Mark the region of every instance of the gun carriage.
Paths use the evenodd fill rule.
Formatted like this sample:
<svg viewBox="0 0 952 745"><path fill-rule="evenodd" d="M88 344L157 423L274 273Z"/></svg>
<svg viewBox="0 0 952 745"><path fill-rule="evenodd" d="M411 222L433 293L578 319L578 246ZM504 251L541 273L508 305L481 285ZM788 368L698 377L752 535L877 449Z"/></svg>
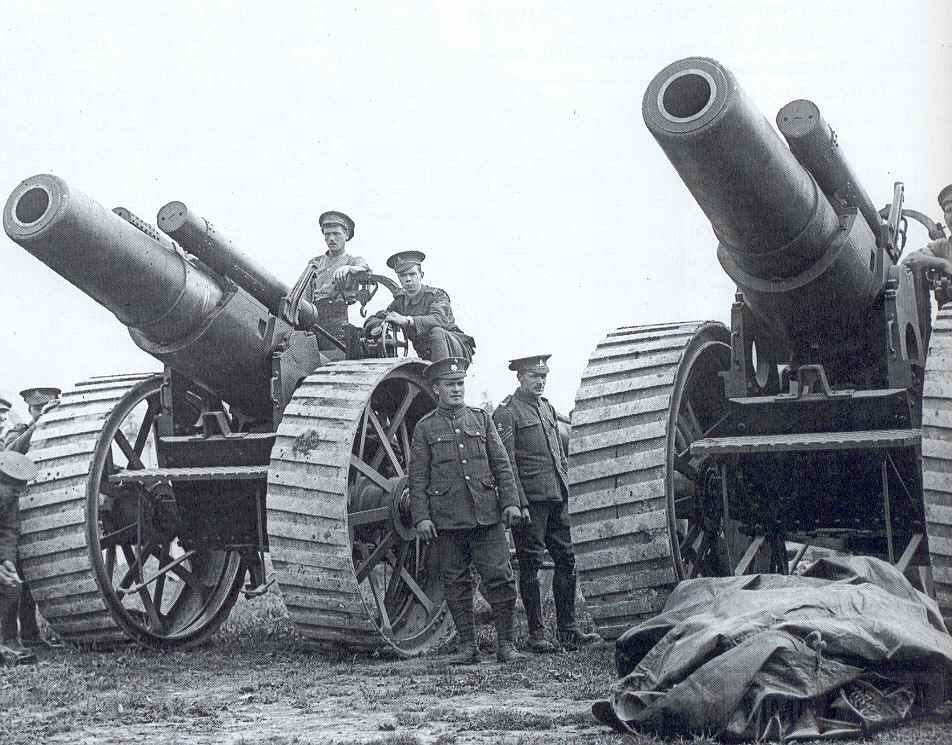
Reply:
<svg viewBox="0 0 952 745"><path fill-rule="evenodd" d="M689 58L669 65L653 78L642 99L646 125L711 223L718 241L717 260L737 286L729 327L715 321L620 327L608 334L592 354L577 393L570 439L573 527L582 589L603 636L616 637L634 622L658 612L677 581L699 576L737 575L755 571L792 572L812 546L878 556L897 564L922 588L934 594L945 616L952 614L952 485L950 336L952 324L944 312L930 332L929 282L898 265L908 217L935 227L923 214L902 208L902 184L895 184L892 203L882 213L875 208L844 156L841 145L813 102L796 100L781 108L776 120L784 141L749 101L731 73L713 59Z"/></svg>
<svg viewBox="0 0 952 745"><path fill-rule="evenodd" d="M37 420L29 453L41 470L21 508L23 568L43 615L64 639L89 644L131 639L153 647L170 648L200 643L226 619L240 592L260 595L276 580L291 616L304 638L318 645L335 644L414 655L446 639L453 631L429 553L409 524L406 463L413 426L436 405L423 378L423 361L405 358L406 343L391 332L373 341L353 327L325 328L321 309L304 297L305 281L293 291L241 253L218 230L179 201L160 209L157 229L123 208L107 209L53 175L39 175L23 181L8 198L2 218L8 236L118 317L137 345L164 364L161 374L97 376L64 393L60 406ZM362 311L382 283L397 292L394 282L365 272L343 289L336 302L360 302ZM267 576L266 552L270 552L274 575Z"/></svg>

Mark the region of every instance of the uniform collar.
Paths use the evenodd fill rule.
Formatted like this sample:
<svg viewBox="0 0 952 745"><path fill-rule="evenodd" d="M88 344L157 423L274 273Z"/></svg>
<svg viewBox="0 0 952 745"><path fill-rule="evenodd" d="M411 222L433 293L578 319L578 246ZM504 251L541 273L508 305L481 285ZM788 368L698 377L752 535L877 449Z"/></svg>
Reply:
<svg viewBox="0 0 952 745"><path fill-rule="evenodd" d="M441 404L436 408L438 412L445 417L453 419L459 416L466 408L465 402L457 407L446 407Z"/></svg>
<svg viewBox="0 0 952 745"><path fill-rule="evenodd" d="M545 398L541 396L537 398L523 391L521 387L518 387L515 391L514 396L520 400L537 406Z"/></svg>

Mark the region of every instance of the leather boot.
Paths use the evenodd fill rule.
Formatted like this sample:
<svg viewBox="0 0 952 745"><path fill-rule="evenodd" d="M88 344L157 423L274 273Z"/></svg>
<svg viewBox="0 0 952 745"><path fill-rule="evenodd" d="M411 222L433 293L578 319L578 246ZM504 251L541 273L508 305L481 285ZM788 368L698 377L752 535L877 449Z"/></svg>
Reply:
<svg viewBox="0 0 952 745"><path fill-rule="evenodd" d="M457 630L458 644L458 651L450 660L451 665L475 665L481 662L480 654L475 640L475 619L472 598L464 599L446 600Z"/></svg>
<svg viewBox="0 0 952 745"><path fill-rule="evenodd" d="M541 629L536 631L530 631L527 644L529 650L535 653L551 653L556 651L555 645L545 637L544 630Z"/></svg>
<svg viewBox="0 0 952 745"><path fill-rule="evenodd" d="M513 621L514 601L497 604L494 608L494 618L497 635L497 662L508 663L526 658L525 656L516 650L512 641L513 633Z"/></svg>
<svg viewBox="0 0 952 745"><path fill-rule="evenodd" d="M572 651L578 650L580 647L587 646L599 645L604 641L600 635L596 633L588 633L580 631L576 628L571 629L560 630L558 634L560 644L565 650Z"/></svg>
<svg viewBox="0 0 952 745"><path fill-rule="evenodd" d="M538 578L538 568L527 566L520 562L519 571L519 579L518 583L519 593L525 609L530 639L536 634L544 631L540 584Z"/></svg>
<svg viewBox="0 0 952 745"><path fill-rule="evenodd" d="M0 619L2 619L3 632L0 644L0 661L6 665L32 664L37 661L36 656L22 645L17 634L17 626L16 615L19 597L18 592L0 594ZM12 612L12 631L9 623Z"/></svg>
<svg viewBox="0 0 952 745"><path fill-rule="evenodd" d="M557 565L554 572L552 586L557 622L557 628L561 631L572 629L576 627L576 620L575 609L577 578L573 568L568 571Z"/></svg>

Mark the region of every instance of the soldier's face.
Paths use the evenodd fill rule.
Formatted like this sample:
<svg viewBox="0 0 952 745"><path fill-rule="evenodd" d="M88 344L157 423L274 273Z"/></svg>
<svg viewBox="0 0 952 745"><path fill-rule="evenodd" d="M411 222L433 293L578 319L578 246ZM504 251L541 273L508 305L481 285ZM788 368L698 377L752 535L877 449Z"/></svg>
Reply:
<svg viewBox="0 0 952 745"><path fill-rule="evenodd" d="M441 405L449 407L454 407L460 405L464 402L464 391L465 393L464 379L444 379L440 378L433 385L433 389Z"/></svg>
<svg viewBox="0 0 952 745"><path fill-rule="evenodd" d="M530 370L528 371L523 371L517 374L517 378L519 381L521 390L525 393L535 397L541 396L544 391L547 379L547 373L543 372L535 372Z"/></svg>
<svg viewBox="0 0 952 745"><path fill-rule="evenodd" d="M7 418L8 414L8 410L4 410L0 411L0 426L2 426L5 422Z"/></svg>
<svg viewBox="0 0 952 745"><path fill-rule="evenodd" d="M405 292L410 295L414 295L421 289L422 283L422 272L418 266L415 266L405 271L398 273L398 278Z"/></svg>
<svg viewBox="0 0 952 745"><path fill-rule="evenodd" d="M947 227L952 233L952 200L948 200L942 205L943 209L944 219Z"/></svg>
<svg viewBox="0 0 952 745"><path fill-rule="evenodd" d="M324 240L329 250L333 253L338 253L343 251L346 240L347 234L343 227L335 225L328 225L323 230Z"/></svg>

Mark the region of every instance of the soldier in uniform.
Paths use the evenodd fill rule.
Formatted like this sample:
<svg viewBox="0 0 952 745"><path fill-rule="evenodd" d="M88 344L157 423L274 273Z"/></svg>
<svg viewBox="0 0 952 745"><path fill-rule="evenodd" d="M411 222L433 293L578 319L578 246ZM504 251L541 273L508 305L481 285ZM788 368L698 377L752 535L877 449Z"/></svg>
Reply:
<svg viewBox="0 0 952 745"><path fill-rule="evenodd" d="M0 396L0 438L0 442L5 443L7 435L6 425L9 412L12 406L11 402Z"/></svg>
<svg viewBox="0 0 952 745"><path fill-rule="evenodd" d="M544 354L510 360L509 369L517 373L519 387L498 406L493 417L513 467L524 519L512 531L519 568L519 590L527 615L530 649L537 652L554 652L554 646L545 638L539 577L546 548L554 563L553 589L559 640L564 648L574 650L580 646L601 642L600 635L581 632L577 627L575 613L576 585L575 559L567 513L569 494L566 451L559 434L557 414L553 406L542 396L549 371L547 361L551 355Z"/></svg>
<svg viewBox="0 0 952 745"><path fill-rule="evenodd" d="M328 251L311 259L292 291L291 296L296 297L300 294L316 306L320 325L331 331L343 341L343 329L348 320L346 300L335 295L337 289L351 274L370 271L370 266L364 258L345 252L345 243L354 237L355 223L347 214L337 211L328 211L321 214L318 219Z"/></svg>
<svg viewBox="0 0 952 745"><path fill-rule="evenodd" d="M389 256L386 263L397 275L404 292L396 296L386 310L378 312L365 325L370 335L379 335L381 331L381 319L401 327L420 358L433 361L453 357L462 357L471 362L475 344L474 339L463 332L456 324L448 295L444 290L423 284L423 273L421 265L426 255L420 251L402 251Z"/></svg>
<svg viewBox="0 0 952 745"><path fill-rule="evenodd" d="M4 638L18 637L25 646L58 647L61 643L44 637L38 625L36 605L28 585L24 581L20 586L19 602L10 606L4 614L0 614L0 629ZM19 424L11 429L4 441L4 448L24 454L29 450L32 433L41 414L58 404L61 390L55 387L39 387L22 390L20 395L27 405L32 422L28 425ZM16 569L22 574L22 566L17 561Z"/></svg>
<svg viewBox="0 0 952 745"><path fill-rule="evenodd" d="M1 451L0 456L0 616L6 616L10 607L17 605L22 579L16 570L17 545L19 534L18 506L20 497L28 482L37 476L36 466L24 455L11 451ZM4 628L0 645L0 658L7 665L36 662L36 656L22 645L14 627L13 633L8 635L8 630Z"/></svg>
<svg viewBox="0 0 952 745"><path fill-rule="evenodd" d="M944 237L929 242L924 248L910 254L906 259L904 263L912 268L925 270L934 269L947 276L952 277L952 238ZM943 211L944 222L952 235L952 183L943 188L938 195L938 202Z"/></svg>
<svg viewBox="0 0 952 745"><path fill-rule="evenodd" d="M516 590L504 528L521 516L512 469L504 447L487 412L464 404L464 380L469 362L463 358L447 358L431 363L425 372L438 400L438 408L422 418L414 429L408 469L412 519L421 537L433 545L447 601L459 635L460 650L454 664L479 664L480 657L475 638L473 566L480 573L482 593L491 606L497 635L497 659L504 664L523 657L512 645L513 619Z"/></svg>

